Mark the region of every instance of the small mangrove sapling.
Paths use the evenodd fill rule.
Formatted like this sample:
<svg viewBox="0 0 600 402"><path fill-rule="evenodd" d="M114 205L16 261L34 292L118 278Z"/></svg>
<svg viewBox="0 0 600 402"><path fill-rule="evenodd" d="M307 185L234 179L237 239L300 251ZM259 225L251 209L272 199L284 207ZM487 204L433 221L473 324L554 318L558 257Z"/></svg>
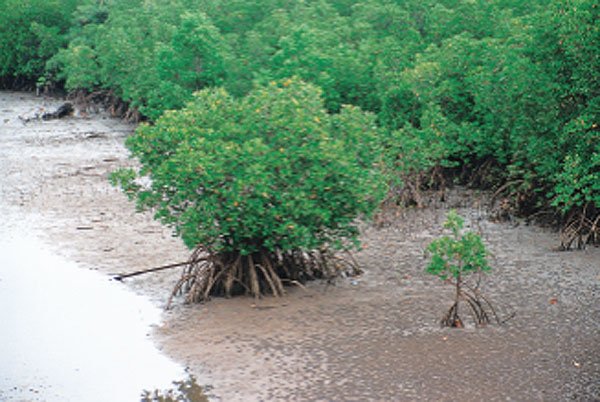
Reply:
<svg viewBox="0 0 600 402"><path fill-rule="evenodd" d="M426 269L427 273L437 276L444 281L451 284L456 288L454 303L441 321L442 326L461 328L465 326L459 314L459 305L461 301L466 302L477 325L484 325L490 323L490 314L494 317L498 323L500 322L492 305L479 291L479 276L475 285L471 285L465 280L472 275L480 275L491 268L487 260L488 253L482 240L481 236L471 231L463 231L464 219L453 210L448 213L444 228L450 230L452 234L442 236L432 241L427 248L427 252L430 257L430 261Z"/></svg>

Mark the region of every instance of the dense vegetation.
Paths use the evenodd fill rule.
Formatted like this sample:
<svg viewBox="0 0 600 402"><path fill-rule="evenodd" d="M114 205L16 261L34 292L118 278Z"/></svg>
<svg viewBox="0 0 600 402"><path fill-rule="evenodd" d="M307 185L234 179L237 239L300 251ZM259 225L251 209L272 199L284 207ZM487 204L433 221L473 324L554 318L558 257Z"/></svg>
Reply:
<svg viewBox="0 0 600 402"><path fill-rule="evenodd" d="M189 288L188 301L205 300L211 292L230 294L245 291L256 296L269 291L278 296L283 293L281 278L290 281L304 281L312 277L333 277L338 273L339 261L328 251L351 248L357 241L356 217L371 214L386 193L379 163L381 159L373 116L356 107L346 106L337 114L327 114L318 88L293 78L252 90L245 98L234 98L223 89L208 89L198 92L183 110L166 112L154 125L142 125L135 136L129 138L127 145L142 164L142 171L122 170L112 175L129 194L136 195L140 206L154 209L158 218L173 226L189 247L196 250L200 264L194 264L180 285ZM140 185L135 179L149 177L148 186Z"/></svg>
<svg viewBox="0 0 600 402"><path fill-rule="evenodd" d="M388 176L402 179L402 184L389 180L391 189L411 189L414 197L422 187L435 185L440 177L452 177L479 186L492 187L515 208L530 214L548 211L568 215L582 212L593 219L600 209L600 33L599 8L595 0L534 0L525 2L513 0L306 0L302 1L266 0L257 3L246 0L116 0L26 1L0 0L0 82L5 86L29 84L64 85L67 90L108 91L162 126L190 124L185 114L163 113L192 101L191 112L203 107L203 98L225 94L232 105L245 96L256 97L256 88L293 77L320 88L328 119L345 119L349 104L374 114L377 126L377 148L385 158ZM138 135L153 141L158 129L143 127ZM216 87L223 89L194 97L194 91ZM146 167L152 169L157 161L151 158Z"/></svg>
<svg viewBox="0 0 600 402"><path fill-rule="evenodd" d="M38 78L43 79L47 60L55 55L59 49L67 44L66 34L72 26L72 15L81 1L76 0L50 0L46 1L34 0L0 0L0 86L9 87L34 86Z"/></svg>

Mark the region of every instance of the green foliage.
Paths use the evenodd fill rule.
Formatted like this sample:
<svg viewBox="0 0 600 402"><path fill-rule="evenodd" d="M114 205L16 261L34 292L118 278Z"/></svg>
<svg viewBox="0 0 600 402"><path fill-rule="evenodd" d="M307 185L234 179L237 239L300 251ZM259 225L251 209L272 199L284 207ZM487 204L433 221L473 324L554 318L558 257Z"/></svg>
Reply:
<svg viewBox="0 0 600 402"><path fill-rule="evenodd" d="M140 110L146 116L156 120L165 110L181 108L191 98L194 91L209 86L219 85L226 76L230 48L205 13L189 11L190 3L182 0L167 4L155 1L148 2L136 1L114 1L107 7L103 3L79 8L75 18L78 24L73 27L71 34L73 38L66 49L61 50L50 62L51 68L61 70L59 77L65 79L67 89L85 88L91 90L102 88L111 89L121 98Z"/></svg>
<svg viewBox="0 0 600 402"><path fill-rule="evenodd" d="M565 212L588 203L598 206L597 124L600 111L597 57L593 56L599 51L598 8L592 1L582 0L567 3L531 4L526 8L505 1L502 12L493 13L496 24L489 25L476 15L490 15L489 5L478 4L479 11L472 8L473 18L460 24L450 22L464 5L437 5L422 25L421 32L434 41L417 56L413 64L396 76L396 90L385 97L379 117L382 125L401 132L390 151L416 162L408 165L430 169L432 163L439 165L468 164L475 167L481 161L491 161L504 168L503 180L518 181L521 197L536 199L540 207L549 200ZM444 28L458 29L453 33ZM432 24L442 24L438 30ZM406 164L400 163L402 172ZM403 143L409 144L409 151Z"/></svg>
<svg viewBox="0 0 600 402"><path fill-rule="evenodd" d="M7 82L20 80L24 82L33 83L43 74L46 60L56 53L65 41L64 35L68 29L71 15L79 1L74 0L62 1L54 0L0 0L0 78Z"/></svg>
<svg viewBox="0 0 600 402"><path fill-rule="evenodd" d="M600 206L600 130L596 119L600 110L600 105L591 105L590 109L596 109L596 113L591 113L591 110L584 111L581 116L568 124L564 130L567 135L562 140L562 147L567 150L566 154L555 177L556 183L553 194L553 205L560 207L563 212L567 212L574 208L581 207L589 204L596 207ZM596 97L596 102L600 102L600 98Z"/></svg>
<svg viewBox="0 0 600 402"><path fill-rule="evenodd" d="M346 248L357 243L356 217L371 214L381 200L385 189L378 169L379 157L377 131L373 117L354 107L344 107L338 115L328 115L324 108L320 89L292 78L254 89L245 98L235 99L223 89L199 91L183 110L166 112L154 125L142 125L126 144L143 165L138 177L149 177L151 184L147 189L134 184L131 172L121 172L114 177L128 190L136 192L140 206L155 209L157 218L174 227L190 248L200 245L219 251L237 251L244 255L259 251L313 250L323 247Z"/></svg>
<svg viewBox="0 0 600 402"><path fill-rule="evenodd" d="M539 49L539 58L548 56L547 51L558 55L549 66L559 85L557 91L560 98L560 112L561 124L557 142L560 150L554 164L550 164L548 170L554 187L550 194L553 205L560 207L563 212L589 204L600 208L600 74L600 61L597 56L600 48L599 8L597 2L586 0L577 0L554 6L550 11L552 24L551 31L556 42L544 49Z"/></svg>
<svg viewBox="0 0 600 402"><path fill-rule="evenodd" d="M375 114L388 166L399 176L424 174L432 168L466 166L474 169L486 162L498 167L490 180L519 183L519 196L536 200L528 205L541 208L550 204L565 212L589 203L599 207L598 175L599 75L600 30L598 6L594 0L533 1L377 0L320 0L308 1L266 0L259 3L243 0L177 0L166 3L156 0L110 0L28 1L0 0L0 80L5 86L13 82L64 83L67 89L110 90L153 121L166 110L182 108L198 89L223 86L233 97L243 97L257 86L294 76L321 88L327 113L339 113L347 103Z"/></svg>
<svg viewBox="0 0 600 402"><path fill-rule="evenodd" d="M427 252L430 254L431 258L426 270L427 273L438 276L443 280L450 278L460 280L464 275L469 273L487 271L491 269L487 261L487 252L480 236L471 231L463 232L464 219L453 210L448 213L444 227L452 232L450 236L446 235L432 241L427 248Z"/></svg>

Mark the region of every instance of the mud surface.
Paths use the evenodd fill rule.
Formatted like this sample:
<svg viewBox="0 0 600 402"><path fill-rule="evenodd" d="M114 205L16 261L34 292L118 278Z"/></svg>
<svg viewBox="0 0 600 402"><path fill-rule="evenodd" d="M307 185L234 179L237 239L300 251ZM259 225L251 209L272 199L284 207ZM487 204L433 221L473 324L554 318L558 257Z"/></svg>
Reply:
<svg viewBox="0 0 600 402"><path fill-rule="evenodd" d="M425 210L408 210L389 214L383 227L364 227L365 249L356 255L366 274L354 279L340 279L333 285L312 282L306 289L290 288L286 298L214 300L206 305L177 306L165 314L165 324L156 330L156 339L164 351L189 367L201 383L212 384L213 399L226 401L245 400L456 400L467 401L494 400L600 400L600 249L592 248L579 252L554 252L559 240L557 234L539 227L489 222L479 195L457 190L446 202ZM17 117L60 105L59 101L15 93L0 93L0 197L3 206L42 217L35 223L62 254L84 266L107 274L129 272L187 259L187 252L180 241L146 214L136 214L133 205L107 182L107 173L119 166L130 164L122 142L134 127L97 115L90 118L80 115L65 119L24 124ZM480 229L493 257L493 273L486 279L484 290L504 315L515 310L517 315L504 326L458 330L440 329L437 321L451 304L451 289L424 273L423 249L438 234L448 208L456 208L474 228ZM131 278L127 283L137 292L150 296L157 304L164 305L178 270Z"/></svg>

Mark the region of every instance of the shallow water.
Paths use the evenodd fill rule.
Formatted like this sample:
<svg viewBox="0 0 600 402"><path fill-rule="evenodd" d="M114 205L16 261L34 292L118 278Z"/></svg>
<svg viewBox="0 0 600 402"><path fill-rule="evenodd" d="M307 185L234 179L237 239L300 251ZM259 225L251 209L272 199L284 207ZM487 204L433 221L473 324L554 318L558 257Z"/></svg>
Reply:
<svg viewBox="0 0 600 402"><path fill-rule="evenodd" d="M0 229L0 322L2 326L0 333L0 400L87 401L138 401L144 389L168 389L173 381L185 378L184 370L157 350L149 337L152 325L160 322L160 310L145 298L134 294L119 283L110 281L106 276L79 267L54 253L49 246L44 244L24 220L11 225L4 210L4 223Z"/></svg>

